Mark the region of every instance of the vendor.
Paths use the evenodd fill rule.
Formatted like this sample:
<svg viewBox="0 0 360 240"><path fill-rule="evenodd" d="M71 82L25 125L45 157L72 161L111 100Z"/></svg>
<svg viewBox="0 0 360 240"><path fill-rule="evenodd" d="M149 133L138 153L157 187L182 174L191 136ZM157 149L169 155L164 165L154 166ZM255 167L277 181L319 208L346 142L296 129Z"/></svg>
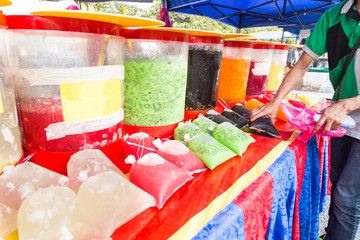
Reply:
<svg viewBox="0 0 360 240"><path fill-rule="evenodd" d="M354 239L357 231L360 220L360 123L360 52L359 48L360 40L360 0L345 0L325 12L318 22L313 32L307 40L300 58L284 79L274 98L267 104L253 110L251 118L252 121L262 116L267 115L274 119L279 106L282 99L301 82L302 78L312 61L327 52L328 54L330 80L335 91L332 104L322 111L322 115L315 128L315 132L325 125L323 132L327 132L332 129L337 129L345 119L348 113L356 120L357 128L349 129L343 138L331 138L331 166L330 179L332 183L331 202L329 213L329 220L325 239L348 240Z"/></svg>

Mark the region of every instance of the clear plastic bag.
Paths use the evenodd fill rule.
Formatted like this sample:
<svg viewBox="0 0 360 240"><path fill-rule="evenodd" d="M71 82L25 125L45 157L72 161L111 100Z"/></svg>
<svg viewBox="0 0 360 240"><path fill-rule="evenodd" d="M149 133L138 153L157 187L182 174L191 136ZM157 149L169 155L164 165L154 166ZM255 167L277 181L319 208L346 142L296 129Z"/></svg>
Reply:
<svg viewBox="0 0 360 240"><path fill-rule="evenodd" d="M155 138L146 133L142 132L138 132L131 135L125 139L124 140L124 155L126 156L133 155L135 158L137 160L141 158L148 153L154 152L158 151L157 150L156 146L152 143L155 141Z"/></svg>
<svg viewBox="0 0 360 240"><path fill-rule="evenodd" d="M218 125L212 135L216 140L240 156L244 153L249 145L255 141L252 137L247 134L231 124L227 122L225 122Z"/></svg>
<svg viewBox="0 0 360 240"><path fill-rule="evenodd" d="M192 123L196 124L203 132L210 134L212 133L218 124L211 120L203 116L199 116L198 118L192 121Z"/></svg>
<svg viewBox="0 0 360 240"><path fill-rule="evenodd" d="M190 122L187 122L183 123L179 123L177 127L174 131L174 136L175 140L182 141L188 141L194 136L203 132L198 126Z"/></svg>
<svg viewBox="0 0 360 240"><path fill-rule="evenodd" d="M321 111L318 111L307 108L298 108L290 106L286 104L281 103L281 107L283 111L285 116L290 124L296 129L302 132L303 134L297 138L301 140L306 141L310 139L315 133L313 131L317 123L314 120L314 115L321 114ZM324 136L335 137L343 137L346 133L346 129L342 127L336 128L338 129L333 129L326 133L322 133L322 131L325 126L324 124L319 130L316 134Z"/></svg>
<svg viewBox="0 0 360 240"><path fill-rule="evenodd" d="M197 135L190 140L188 144L189 149L199 157L206 165L211 170L215 168L219 165L236 156L236 154L228 148L219 142L207 133L202 133Z"/></svg>

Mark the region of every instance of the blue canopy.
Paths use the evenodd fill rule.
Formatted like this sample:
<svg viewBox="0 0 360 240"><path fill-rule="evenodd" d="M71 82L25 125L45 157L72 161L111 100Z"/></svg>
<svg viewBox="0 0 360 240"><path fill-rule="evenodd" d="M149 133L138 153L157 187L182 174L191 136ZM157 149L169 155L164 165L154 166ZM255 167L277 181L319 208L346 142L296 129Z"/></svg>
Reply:
<svg viewBox="0 0 360 240"><path fill-rule="evenodd" d="M205 16L212 18L238 28L277 26L287 29L313 28L318 20L325 11L336 4L340 3L340 0L163 0L163 4L170 11Z"/></svg>

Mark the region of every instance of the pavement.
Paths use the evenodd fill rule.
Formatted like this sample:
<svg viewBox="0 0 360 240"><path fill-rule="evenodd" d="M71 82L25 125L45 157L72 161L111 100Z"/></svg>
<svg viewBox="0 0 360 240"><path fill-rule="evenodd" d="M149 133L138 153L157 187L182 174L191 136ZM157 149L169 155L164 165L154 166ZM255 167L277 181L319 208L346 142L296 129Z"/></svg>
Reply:
<svg viewBox="0 0 360 240"><path fill-rule="evenodd" d="M319 236L325 234L325 227L327 226L328 218L328 211L330 203L330 196L327 196L326 208L325 212L321 213L319 217ZM360 240L360 227L357 232L356 236L354 240Z"/></svg>

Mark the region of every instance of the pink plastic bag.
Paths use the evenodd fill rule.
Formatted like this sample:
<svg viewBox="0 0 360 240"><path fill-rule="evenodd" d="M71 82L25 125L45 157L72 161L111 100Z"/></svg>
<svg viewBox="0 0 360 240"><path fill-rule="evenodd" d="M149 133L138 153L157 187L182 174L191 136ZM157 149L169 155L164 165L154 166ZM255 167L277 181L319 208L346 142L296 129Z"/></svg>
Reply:
<svg viewBox="0 0 360 240"><path fill-rule="evenodd" d="M186 170L182 169L167 161L163 158L157 154L153 153L149 153L134 163L130 170L129 180L134 184L154 197L156 201L156 208L161 209L164 204L171 195L188 181L194 179Z"/></svg>
<svg viewBox="0 0 360 240"><path fill-rule="evenodd" d="M204 171L209 168L206 167L206 166L199 157L198 157L185 146L182 142L175 140L170 140L162 144L157 152L157 154L164 158L164 159L181 168L187 170L191 174L199 172Z"/></svg>
<svg viewBox="0 0 360 240"><path fill-rule="evenodd" d="M313 129L315 128L316 124L314 120L314 114L321 114L321 111L318 111L307 108L298 108L294 107L281 103L281 107L283 111L285 116L290 124L296 129L304 133L298 137L300 140L305 141L309 140L314 134ZM346 133L346 128L340 127L337 129L333 129L326 133L321 132L325 126L324 124L316 134L323 136L336 137L343 137Z"/></svg>
<svg viewBox="0 0 360 240"><path fill-rule="evenodd" d="M298 108L310 108L309 105L299 99L295 97L290 99L287 101L295 107Z"/></svg>
<svg viewBox="0 0 360 240"><path fill-rule="evenodd" d="M155 153L157 150L156 146L152 143L155 141L155 138L146 133L140 132L139 133L135 133L131 135L124 140L124 152L125 156L133 155L135 158L137 160L141 158L148 153Z"/></svg>

